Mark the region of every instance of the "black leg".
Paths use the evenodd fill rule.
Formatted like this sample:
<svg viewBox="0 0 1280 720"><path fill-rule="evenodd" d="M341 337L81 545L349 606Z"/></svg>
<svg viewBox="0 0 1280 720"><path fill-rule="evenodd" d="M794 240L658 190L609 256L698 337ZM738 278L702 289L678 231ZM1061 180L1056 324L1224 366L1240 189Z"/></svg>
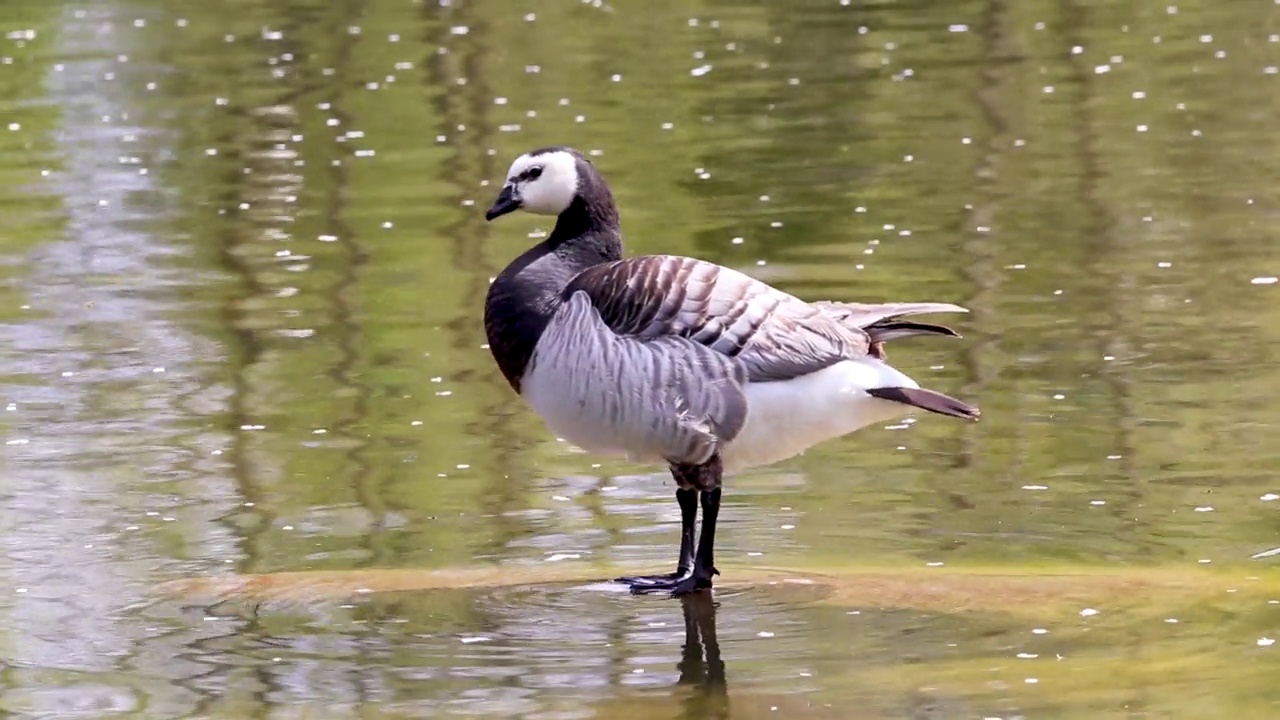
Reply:
<svg viewBox="0 0 1280 720"><path fill-rule="evenodd" d="M720 573L714 566L714 547L716 527L720 508L722 490L719 486L701 494L701 502L703 514L702 527L695 558L694 575L704 577L709 582L711 577Z"/></svg>
<svg viewBox="0 0 1280 720"><path fill-rule="evenodd" d="M631 583L632 592L641 593L669 591L674 597L712 588L712 576L719 574L714 565L714 538L721 498L722 465L718 454L701 465L672 464L672 472L681 489L697 488L688 495L680 495L682 514L686 522L682 542L680 569L687 568L688 547L692 544L692 522L696 515L695 496L700 500L703 513L702 526L691 570L675 576L662 576Z"/></svg>
<svg viewBox="0 0 1280 720"><path fill-rule="evenodd" d="M651 587L658 589L669 589L678 581L688 577L692 574L694 563L694 541L695 525L698 506L698 491L694 489L677 489L676 497L681 509L682 525L679 560L676 571L672 573L642 576L619 577L616 581L632 585L633 589Z"/></svg>
<svg viewBox="0 0 1280 720"><path fill-rule="evenodd" d="M702 492L700 497L703 514L701 530L694 562L693 572L690 576L679 581L670 589L674 597L712 588L712 577L720 573L714 566L714 546L716 526L721 498L721 488L717 486L713 489Z"/></svg>

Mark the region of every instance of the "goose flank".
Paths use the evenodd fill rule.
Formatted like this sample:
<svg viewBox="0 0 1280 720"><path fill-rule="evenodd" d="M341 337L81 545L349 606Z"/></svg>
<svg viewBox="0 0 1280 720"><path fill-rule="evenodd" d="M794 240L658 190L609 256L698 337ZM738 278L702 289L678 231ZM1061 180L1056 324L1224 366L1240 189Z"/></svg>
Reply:
<svg viewBox="0 0 1280 720"><path fill-rule="evenodd" d="M491 352L505 379L555 434L585 450L669 466L683 520L677 570L665 574L619 578L636 593L663 592L679 595L710 588L715 575L714 542L724 472L786 460L816 444L899 416L912 407L961 419L978 420L978 408L923 387L886 363L885 342L918 335L959 336L949 328L905 318L926 313L967 312L947 302L866 304L802 300L734 270L690 257L655 255L624 258L618 210L610 188L591 162L572 147L554 146L530 151L515 159L486 220L519 210L558 218L550 235L508 264L491 285L485 303L485 327ZM699 507L703 515L700 534L694 539Z"/></svg>

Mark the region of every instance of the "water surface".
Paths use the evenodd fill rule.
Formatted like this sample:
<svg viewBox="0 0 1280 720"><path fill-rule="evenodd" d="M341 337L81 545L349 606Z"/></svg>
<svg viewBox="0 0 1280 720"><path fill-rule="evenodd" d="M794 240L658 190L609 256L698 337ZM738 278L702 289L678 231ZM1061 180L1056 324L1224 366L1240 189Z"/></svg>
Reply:
<svg viewBox="0 0 1280 720"><path fill-rule="evenodd" d="M45 0L0 8L0 432L4 437L0 514L0 712L20 717L259 718L507 717L1270 718L1278 709L1280 582L1267 551L1280 545L1277 421L1280 273L1276 176L1280 9L1270 3L974 2L541 2L238 0L210 3ZM664 472L581 454L552 438L507 387L485 350L480 308L490 278L548 228L531 215L485 224L482 214L513 156L551 142L588 151L616 190L630 252L688 253L744 270L808 299L956 301L973 311L956 322L964 340L902 342L891 357L922 383L982 405L978 425L925 416L866 431L728 480L718 556L724 582L713 602L631 597L599 582L623 571L663 569L674 560L679 516Z"/></svg>

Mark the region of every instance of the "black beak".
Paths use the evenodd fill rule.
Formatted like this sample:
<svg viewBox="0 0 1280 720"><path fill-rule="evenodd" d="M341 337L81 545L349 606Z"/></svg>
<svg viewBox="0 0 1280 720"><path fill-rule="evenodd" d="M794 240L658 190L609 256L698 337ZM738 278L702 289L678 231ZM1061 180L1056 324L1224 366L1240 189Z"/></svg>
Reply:
<svg viewBox="0 0 1280 720"><path fill-rule="evenodd" d="M508 184L503 187L495 201L485 215L486 221L491 221L496 218L514 211L520 207L521 203L521 199L515 188L512 184Z"/></svg>

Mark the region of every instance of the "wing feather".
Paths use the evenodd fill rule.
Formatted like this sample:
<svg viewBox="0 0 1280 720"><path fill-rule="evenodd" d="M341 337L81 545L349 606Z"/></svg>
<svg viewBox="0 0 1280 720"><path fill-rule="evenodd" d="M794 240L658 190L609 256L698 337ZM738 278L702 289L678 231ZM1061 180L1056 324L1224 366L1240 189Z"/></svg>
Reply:
<svg viewBox="0 0 1280 720"><path fill-rule="evenodd" d="M645 338L669 336L684 338L743 362L751 381L785 380L814 372L844 359L865 356L871 343L865 331L846 326L820 308L729 268L687 257L656 255L630 258L593 267L576 276L564 293L566 299L576 292L586 292L604 321L615 333Z"/></svg>
<svg viewBox="0 0 1280 720"><path fill-rule="evenodd" d="M703 463L724 444L737 436L745 424L748 410L743 387L747 380L746 368L738 361L677 335L638 337L612 333L585 292L574 292L558 310L542 336L531 362L524 395L554 430L585 448L603 451L624 450L639 459L661 458L673 462ZM551 374L540 373L540 366L556 369Z"/></svg>
<svg viewBox="0 0 1280 720"><path fill-rule="evenodd" d="M585 291L608 328L621 335L649 338L670 336L684 338L742 362L752 382L785 380L815 372L842 360L882 354L879 345L885 340L917 334L955 334L937 325L890 323L894 318L926 313L967 312L963 307L945 303L901 303L871 304L828 302L807 302L744 274L716 264L683 256L653 255L629 258L592 267L572 279L562 297Z"/></svg>

